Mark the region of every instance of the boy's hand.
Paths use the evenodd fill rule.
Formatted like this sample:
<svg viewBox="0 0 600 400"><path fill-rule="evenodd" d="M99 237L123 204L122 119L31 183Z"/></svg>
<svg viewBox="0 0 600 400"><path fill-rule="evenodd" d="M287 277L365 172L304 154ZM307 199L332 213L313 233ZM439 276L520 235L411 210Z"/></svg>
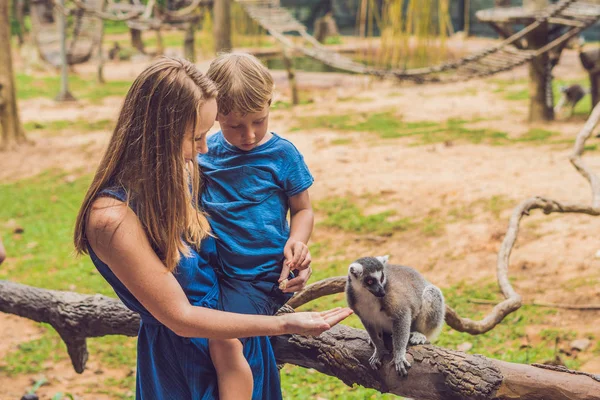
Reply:
<svg viewBox="0 0 600 400"><path fill-rule="evenodd" d="M312 260L308 247L305 243L290 239L287 242L284 248L284 259L282 271L279 280L279 282L287 279L291 270L297 270L302 271L308 269Z"/></svg>

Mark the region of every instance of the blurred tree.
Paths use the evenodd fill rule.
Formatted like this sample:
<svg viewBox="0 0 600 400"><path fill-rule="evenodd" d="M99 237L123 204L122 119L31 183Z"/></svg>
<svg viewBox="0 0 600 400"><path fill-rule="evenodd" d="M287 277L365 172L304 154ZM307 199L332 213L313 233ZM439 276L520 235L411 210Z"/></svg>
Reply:
<svg viewBox="0 0 600 400"><path fill-rule="evenodd" d="M0 124L2 134L0 144L0 149L9 149L18 144L26 142L26 137L20 122L19 113L16 98L16 89L12 63L11 42L9 10L9 5L7 0L1 0L0 3Z"/></svg>

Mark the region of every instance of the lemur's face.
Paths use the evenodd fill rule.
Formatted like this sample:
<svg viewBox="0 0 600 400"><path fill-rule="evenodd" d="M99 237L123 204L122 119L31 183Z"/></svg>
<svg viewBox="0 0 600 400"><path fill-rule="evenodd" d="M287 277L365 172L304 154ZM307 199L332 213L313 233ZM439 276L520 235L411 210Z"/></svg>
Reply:
<svg viewBox="0 0 600 400"><path fill-rule="evenodd" d="M385 266L378 258L370 257L364 257L349 265L349 278L354 283L367 290L375 296L378 297L382 297L386 295L385 288L386 279L385 272Z"/></svg>

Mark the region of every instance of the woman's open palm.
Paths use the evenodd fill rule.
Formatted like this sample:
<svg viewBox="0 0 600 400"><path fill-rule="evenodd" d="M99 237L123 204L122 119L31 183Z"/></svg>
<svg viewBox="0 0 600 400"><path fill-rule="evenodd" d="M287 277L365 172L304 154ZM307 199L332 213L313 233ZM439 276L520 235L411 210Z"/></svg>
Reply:
<svg viewBox="0 0 600 400"><path fill-rule="evenodd" d="M329 329L343 320L352 314L352 310L348 308L339 308L339 307L327 311L319 312L304 312L285 314L280 317L285 319L285 329L286 333L291 333L316 336Z"/></svg>

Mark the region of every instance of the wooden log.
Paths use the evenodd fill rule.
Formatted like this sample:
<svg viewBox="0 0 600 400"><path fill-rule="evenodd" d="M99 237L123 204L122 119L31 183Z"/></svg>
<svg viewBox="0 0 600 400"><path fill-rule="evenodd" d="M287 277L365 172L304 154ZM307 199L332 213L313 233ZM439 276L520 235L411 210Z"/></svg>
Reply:
<svg viewBox="0 0 600 400"><path fill-rule="evenodd" d="M415 346L408 349L407 358L412 365L406 378L400 378L391 364L390 354L384 357L382 367L378 370L370 369L368 360L373 351L368 342L368 336L365 331L338 325L318 337L307 337L299 335L288 335L271 338L278 362L313 368L323 373L337 377L348 385L358 384L384 392L425 400L441 400L484 399L507 400L511 399L600 400L600 377L575 371L509 363L429 345ZM139 325L139 316L128 309L118 300L99 295L92 296L69 292L48 290L0 280L0 311L51 324L65 341L69 355L77 372L83 372L87 359L86 338L115 334L136 336Z"/></svg>

